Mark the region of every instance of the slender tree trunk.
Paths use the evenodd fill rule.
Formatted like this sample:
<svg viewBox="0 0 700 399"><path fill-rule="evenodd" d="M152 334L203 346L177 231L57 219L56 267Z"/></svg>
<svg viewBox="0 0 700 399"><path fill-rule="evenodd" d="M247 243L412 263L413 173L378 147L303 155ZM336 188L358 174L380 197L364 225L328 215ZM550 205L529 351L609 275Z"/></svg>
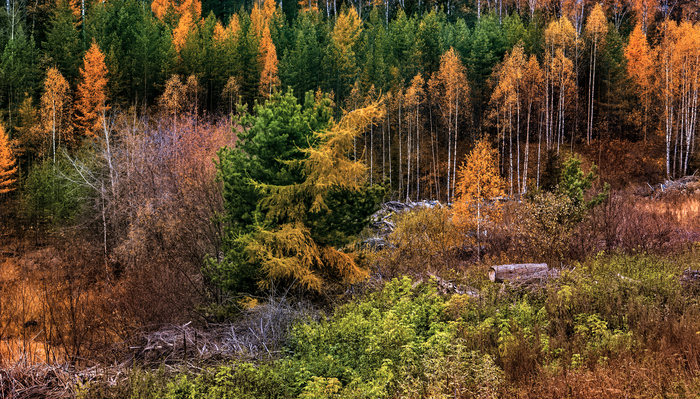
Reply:
<svg viewBox="0 0 700 399"><path fill-rule="evenodd" d="M419 102L416 107L416 118L415 122L416 124L416 199L420 201L420 136L419 113Z"/></svg>
<svg viewBox="0 0 700 399"><path fill-rule="evenodd" d="M402 155L402 137L401 133L402 127L402 121L401 117L402 111L402 107L401 98L398 99L399 103L398 124L398 134L399 156L398 158L399 162L399 193L403 193L403 171L402 164L403 160Z"/></svg>
<svg viewBox="0 0 700 399"><path fill-rule="evenodd" d="M529 142L530 124L532 104L532 98L528 102L528 107L526 127L525 153L524 156L524 163L522 179L523 184L523 188L522 192L523 194L527 192L527 181L528 171L529 149Z"/></svg>

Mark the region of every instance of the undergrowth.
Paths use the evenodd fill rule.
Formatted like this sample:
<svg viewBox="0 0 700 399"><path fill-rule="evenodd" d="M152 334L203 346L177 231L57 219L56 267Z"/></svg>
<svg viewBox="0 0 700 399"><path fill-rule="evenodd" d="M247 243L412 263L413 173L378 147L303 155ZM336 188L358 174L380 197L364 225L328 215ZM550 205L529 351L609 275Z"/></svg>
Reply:
<svg viewBox="0 0 700 399"><path fill-rule="evenodd" d="M394 279L381 290L339 307L329 316L298 323L292 327L282 355L276 360L264 362L235 362L197 372L132 371L129 379L110 389L96 382L82 387L80 397L181 398L298 398L549 397L560 397L572 393L576 397L603 397L646 396L676 391L678 397L696 395L700 386L700 310L695 288L679 281L683 269L699 267L693 253L671 257L643 254L599 254L563 272L562 276L537 290L524 291L497 283L483 283L478 295L439 294L435 280L417 283L406 277ZM607 384L603 390L591 380Z"/></svg>

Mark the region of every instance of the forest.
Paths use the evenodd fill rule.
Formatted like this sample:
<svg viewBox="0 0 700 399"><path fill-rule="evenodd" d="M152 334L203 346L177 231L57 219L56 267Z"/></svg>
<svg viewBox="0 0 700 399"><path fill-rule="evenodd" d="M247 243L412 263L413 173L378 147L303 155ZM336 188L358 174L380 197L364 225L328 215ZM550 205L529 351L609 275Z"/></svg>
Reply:
<svg viewBox="0 0 700 399"><path fill-rule="evenodd" d="M700 4L695 0L279 0L34 0L5 0L0 12L0 397L17 398L425 398L560 398L697 397L700 392L700 143L696 135L700 89ZM545 265L545 273L529 279L489 278L503 265Z"/></svg>

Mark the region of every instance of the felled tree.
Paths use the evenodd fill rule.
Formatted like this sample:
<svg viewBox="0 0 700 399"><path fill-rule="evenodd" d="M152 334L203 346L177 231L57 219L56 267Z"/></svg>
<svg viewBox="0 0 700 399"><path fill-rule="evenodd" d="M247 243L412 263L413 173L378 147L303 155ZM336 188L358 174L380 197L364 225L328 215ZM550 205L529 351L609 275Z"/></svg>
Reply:
<svg viewBox="0 0 700 399"><path fill-rule="evenodd" d="M246 114L241 122L248 126L240 135L237 147L220 151L219 173L224 183L224 193L230 228L225 261L217 265L218 279L226 288L239 291L255 289L250 282L256 282L263 288L274 282L290 283L319 292L327 282L353 282L364 277L367 273L356 264L352 256L337 249L362 229L383 191L366 186L366 165L348 158L354 140L371 120L382 114L376 103L352 112L336 123L332 123L330 103L326 98L317 103L310 92L302 108L292 93L274 94L264 106L257 105L255 118Z"/></svg>
<svg viewBox="0 0 700 399"><path fill-rule="evenodd" d="M13 177L17 171L16 161L10 145L9 137L4 128L0 123L0 194L4 194L14 190L13 184L17 179Z"/></svg>
<svg viewBox="0 0 700 399"><path fill-rule="evenodd" d="M454 204L455 223L462 232L471 232L476 231L475 242L477 249L478 256L480 256L480 244L483 226L488 223L497 223L501 216L499 204L494 201L495 197L503 196L505 183L498 170L498 154L487 141L482 139L476 145L469 154L460 168L456 190L456 200Z"/></svg>

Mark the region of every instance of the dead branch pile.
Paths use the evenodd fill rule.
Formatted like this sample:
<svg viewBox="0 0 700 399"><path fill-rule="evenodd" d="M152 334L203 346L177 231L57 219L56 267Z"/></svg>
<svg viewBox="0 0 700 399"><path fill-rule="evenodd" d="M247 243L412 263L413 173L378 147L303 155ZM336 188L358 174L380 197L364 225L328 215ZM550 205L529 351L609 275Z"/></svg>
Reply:
<svg viewBox="0 0 700 399"><path fill-rule="evenodd" d="M675 180L671 179L667 179L662 183L653 186L648 185L637 190L638 194L646 197L651 196L654 198L658 198L672 194L700 194L700 178L694 174L695 175L686 176Z"/></svg>
<svg viewBox="0 0 700 399"><path fill-rule="evenodd" d="M13 364L5 366L0 370L0 397L5 398L19 399L26 398L40 398L55 399L73 397L77 378L73 369L66 364L57 365L37 364L33 364L23 361Z"/></svg>
<svg viewBox="0 0 700 399"><path fill-rule="evenodd" d="M372 215L370 219L371 221L370 226L374 232L374 236L363 241L363 246L380 250L391 245L386 239L389 234L395 230L395 225L391 218L396 214L405 212L420 208L431 208L444 206L439 201L433 200L426 200L417 202L408 201L406 202L393 201L389 201L382 204L379 210Z"/></svg>
<svg viewBox="0 0 700 399"><path fill-rule="evenodd" d="M255 360L276 358L285 344L288 331L295 322L316 318L317 314L308 303L290 304L287 300L272 300L250 309L235 323L223 325L210 325L205 329L198 329L190 323L180 326L168 326L155 331L142 333L137 344L130 346L131 354L129 362L146 366L173 365L197 365L223 358L231 358Z"/></svg>

